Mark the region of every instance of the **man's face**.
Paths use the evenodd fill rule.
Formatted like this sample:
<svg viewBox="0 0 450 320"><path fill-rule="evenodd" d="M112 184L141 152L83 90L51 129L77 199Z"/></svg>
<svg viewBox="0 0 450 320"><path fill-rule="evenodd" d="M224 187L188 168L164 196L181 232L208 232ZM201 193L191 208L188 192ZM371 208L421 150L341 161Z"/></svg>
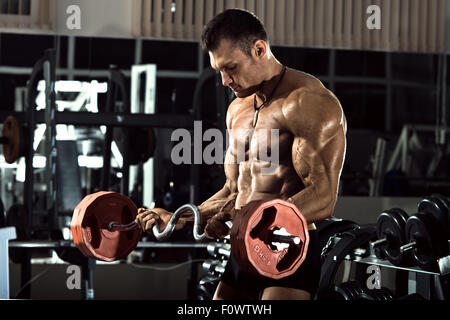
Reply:
<svg viewBox="0 0 450 320"><path fill-rule="evenodd" d="M254 93L258 89L258 85L262 82L261 72L259 71L260 65L253 55L249 56L244 52L237 45L233 46L233 43L227 39L222 39L220 42L218 47L213 51L209 51L210 62L213 69L220 71L222 79L222 84L229 87L233 90L237 97L242 98L246 97Z"/></svg>

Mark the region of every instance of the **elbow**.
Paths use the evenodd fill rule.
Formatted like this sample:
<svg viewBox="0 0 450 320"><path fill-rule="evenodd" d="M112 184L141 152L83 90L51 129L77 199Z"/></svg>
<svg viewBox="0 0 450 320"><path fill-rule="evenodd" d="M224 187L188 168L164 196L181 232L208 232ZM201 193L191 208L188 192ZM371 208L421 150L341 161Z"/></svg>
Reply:
<svg viewBox="0 0 450 320"><path fill-rule="evenodd" d="M318 218L321 220L329 218L333 216L334 210L335 205L337 200L337 193L330 190L327 190L327 192L323 192L319 197L320 205L321 208L320 213Z"/></svg>

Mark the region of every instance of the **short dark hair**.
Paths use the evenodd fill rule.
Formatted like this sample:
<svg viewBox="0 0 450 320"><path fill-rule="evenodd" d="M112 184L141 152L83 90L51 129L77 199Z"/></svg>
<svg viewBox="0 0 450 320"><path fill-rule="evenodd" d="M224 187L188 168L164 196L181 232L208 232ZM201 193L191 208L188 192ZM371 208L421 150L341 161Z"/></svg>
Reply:
<svg viewBox="0 0 450 320"><path fill-rule="evenodd" d="M267 41L267 34L263 25L259 19L252 13L248 11L239 9L229 9L215 16L204 28L201 39L202 43L202 48L207 51L212 51L217 49L221 40L226 39L230 40L234 43L239 46L242 51L251 56L251 48L256 40L262 40Z"/></svg>

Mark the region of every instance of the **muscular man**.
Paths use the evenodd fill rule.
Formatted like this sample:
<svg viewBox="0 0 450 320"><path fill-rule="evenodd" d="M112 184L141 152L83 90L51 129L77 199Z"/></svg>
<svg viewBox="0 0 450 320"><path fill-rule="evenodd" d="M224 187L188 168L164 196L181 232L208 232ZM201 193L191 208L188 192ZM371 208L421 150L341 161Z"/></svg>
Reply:
<svg viewBox="0 0 450 320"><path fill-rule="evenodd" d="M317 234L314 223L332 215L337 197L338 185L346 150L346 119L338 99L316 78L308 74L283 66L271 52L266 32L257 17L247 11L234 9L225 11L217 16L206 25L202 37L202 45L209 54L212 68L220 72L223 84L234 91L236 98L230 105L227 112L227 125L230 135L230 142L225 158L225 168L226 182L223 188L198 207L207 224L205 230L209 238L222 238L230 232L225 222L233 219L242 207L254 200L267 200L277 198L293 202L307 219L310 237L310 243L306 259L294 275L277 280L248 275L240 269L235 260L231 257L215 293L214 299L243 299L247 298L274 299L312 299L316 292L320 274L320 249L317 245ZM137 220L144 231L149 231L156 221L163 229L172 214L159 208L150 210L140 209ZM279 160L276 168L269 173L263 171L271 165L259 157L260 140L268 144L269 152L277 147L279 152ZM268 132L275 129L278 133L278 142L268 138ZM189 219L180 219L176 229L182 228ZM244 155L239 154L239 142L245 146ZM242 135L242 130L247 130L252 135Z"/></svg>

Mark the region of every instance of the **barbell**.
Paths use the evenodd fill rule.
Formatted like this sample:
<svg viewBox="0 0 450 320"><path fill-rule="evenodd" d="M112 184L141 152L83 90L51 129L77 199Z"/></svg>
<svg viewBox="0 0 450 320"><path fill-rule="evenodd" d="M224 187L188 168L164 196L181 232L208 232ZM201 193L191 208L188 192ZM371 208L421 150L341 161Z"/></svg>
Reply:
<svg viewBox="0 0 450 320"><path fill-rule="evenodd" d="M73 240L76 245L84 255L105 261L111 261L123 259L133 250L136 248L141 232L135 219L137 215L137 208L130 198L115 192L100 191L96 193L88 195L76 206L72 217L71 228ZM194 239L201 240L205 238L205 234L199 234L198 230L200 226L200 216L197 208L189 204L186 204L175 211L163 232L159 232L159 227L155 224L152 230L155 237L159 240L165 240L173 233L176 224L181 214L188 210L192 211L195 217L194 232Z"/></svg>
<svg viewBox="0 0 450 320"><path fill-rule="evenodd" d="M294 204L280 199L266 201L258 201L252 202L245 206L236 217L233 223L230 234L231 252L240 265L251 273L256 273L274 279L285 277L295 272L305 259L309 242L309 238L306 220ZM115 192L101 191L86 196L74 209L71 225L73 240L78 249L86 256L109 262L126 258L128 254L136 248L141 232L136 221L137 207L130 198ZM152 232L158 240L167 240L175 229L178 219L187 212L194 215L193 233L195 240L202 241L206 238L205 233L199 233L202 225L200 213L195 205L187 204L178 208L173 214L164 230L160 230L157 224L153 225Z"/></svg>

